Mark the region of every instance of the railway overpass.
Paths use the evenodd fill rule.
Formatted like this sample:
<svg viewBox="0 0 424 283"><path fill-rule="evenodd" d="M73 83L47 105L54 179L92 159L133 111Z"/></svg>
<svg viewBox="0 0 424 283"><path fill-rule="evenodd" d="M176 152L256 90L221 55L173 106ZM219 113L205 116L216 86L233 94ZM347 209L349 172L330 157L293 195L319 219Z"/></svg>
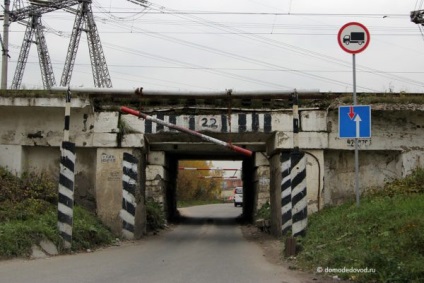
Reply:
<svg viewBox="0 0 424 283"><path fill-rule="evenodd" d="M226 91L206 94L151 92L141 90L123 91L111 90L72 90L70 140L76 144L75 202L95 211L103 221L119 235L122 224L119 214L122 203L122 161L124 151L137 156L140 161L139 168L138 201L140 205L136 224L139 237L145 230L144 199L152 198L162 203L168 219L172 220L177 215L176 198L176 186L179 160L195 159L216 160L240 160L243 164L244 203L243 216L246 221L253 221L256 210L267 201L271 202L272 214L272 233L278 235L281 230L281 168L280 153L293 148L293 112L290 102L291 93L252 92L240 93ZM311 213L327 205L339 203L354 196L354 167L353 140L338 138L338 106L351 104L351 93L338 93L300 92L300 130L298 137L300 149L307 153L306 175L308 209ZM65 90L38 91L32 90L3 90L0 96L0 164L19 174L25 171L46 171L58 177L61 144L63 137ZM372 139L360 140L360 179L362 192L368 187L381 185L388 180L405 176L415 168L424 165L424 96L420 94L359 94L360 103L372 105ZM121 105L141 110L151 116L182 127L197 131L252 151L253 155L249 157L181 132L120 112Z"/></svg>

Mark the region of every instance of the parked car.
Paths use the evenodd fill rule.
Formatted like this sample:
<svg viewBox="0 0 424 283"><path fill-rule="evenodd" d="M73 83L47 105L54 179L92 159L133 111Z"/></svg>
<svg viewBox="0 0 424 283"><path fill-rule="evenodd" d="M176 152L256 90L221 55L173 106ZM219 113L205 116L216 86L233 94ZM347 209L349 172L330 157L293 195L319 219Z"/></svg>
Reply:
<svg viewBox="0 0 424 283"><path fill-rule="evenodd" d="M238 205L242 206L243 204L243 188L241 187L236 187L234 191L234 206L237 207Z"/></svg>

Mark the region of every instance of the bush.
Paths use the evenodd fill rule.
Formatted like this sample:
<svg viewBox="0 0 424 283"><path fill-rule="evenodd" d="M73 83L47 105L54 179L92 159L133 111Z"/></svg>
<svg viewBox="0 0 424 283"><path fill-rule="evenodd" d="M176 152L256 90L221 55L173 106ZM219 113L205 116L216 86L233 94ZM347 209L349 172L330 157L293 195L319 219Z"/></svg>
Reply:
<svg viewBox="0 0 424 283"><path fill-rule="evenodd" d="M44 213L49 210L53 205L44 200L29 198L31 199L27 199L20 201L22 202L14 203L9 200L2 202L0 208L0 222L3 222L16 220L20 220L22 221L39 217L39 215Z"/></svg>
<svg viewBox="0 0 424 283"><path fill-rule="evenodd" d="M404 179L398 179L391 182L385 184L383 188L374 188L370 190L366 195L371 196L385 196L392 197L400 194L404 195L419 194L424 194L424 168L418 168Z"/></svg>
<svg viewBox="0 0 424 283"><path fill-rule="evenodd" d="M265 202L267 203L263 204L261 208L257 210L256 218L259 219L270 220L271 218L271 213L270 204L269 202Z"/></svg>
<svg viewBox="0 0 424 283"><path fill-rule="evenodd" d="M148 199L146 202L146 210L147 226L147 230L150 231L156 231L165 227L165 218L162 205L152 199Z"/></svg>
<svg viewBox="0 0 424 283"><path fill-rule="evenodd" d="M38 199L46 201L53 204L57 203L57 189L58 191L57 183L45 173L36 174L32 172L30 173L26 172L19 178L8 171L4 168L0 167L0 203L6 201L10 201L13 203L17 203L27 199Z"/></svg>

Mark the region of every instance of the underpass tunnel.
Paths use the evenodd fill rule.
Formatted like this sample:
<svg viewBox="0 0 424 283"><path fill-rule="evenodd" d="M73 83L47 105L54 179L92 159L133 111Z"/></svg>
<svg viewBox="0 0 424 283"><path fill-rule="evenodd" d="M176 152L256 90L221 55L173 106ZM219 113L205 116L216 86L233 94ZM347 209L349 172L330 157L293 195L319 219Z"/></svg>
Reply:
<svg viewBox="0 0 424 283"><path fill-rule="evenodd" d="M274 135L270 133L214 133L208 132L209 136L222 141L226 141L241 148L251 151L252 155L246 155L214 143L201 141L198 137L174 132L157 132L153 134L145 134L146 174L146 199L152 199L161 204L168 222L173 223L180 221L185 210L178 207L179 200L177 190L179 185L178 178L182 171L179 170L180 164L185 161L237 162L240 170L238 177L242 180L243 192L243 205L235 207L232 201L226 204L231 207L237 208L238 213L235 217L238 223L252 223L255 219L255 214L260 207L270 200L270 164L267 158L267 141Z"/></svg>
<svg viewBox="0 0 424 283"><path fill-rule="evenodd" d="M196 178L205 178L202 184L209 184L213 183L219 186L219 196L216 201L232 206L238 211L236 218L236 222L251 223L254 219L258 199L257 182L255 182L255 166L254 157L244 157L239 155L233 154L220 155L216 153L211 153L193 154L186 152L176 152L152 151L147 154L148 163L146 167L146 197L154 199L162 203L167 221L173 223L182 221L186 216L178 206L178 202L182 200L178 196L178 186L183 190L181 180L179 185L179 175L183 174L181 165L186 161L192 162L197 160L201 164L207 162L213 165L213 161L222 163L237 164L238 170L237 175L243 189L243 206L234 207L233 196L235 187L226 183L225 178L208 179L204 174L209 174L213 171L205 171ZM203 216L190 216L192 222L196 222L196 219L203 223L206 221L220 222L219 211L217 215ZM226 186L226 199L223 199L222 192ZM190 174L196 168L190 168ZM227 195L231 192L231 198ZM197 196L202 197L198 192ZM228 183L232 182L229 179ZM195 172L194 176L197 176Z"/></svg>
<svg viewBox="0 0 424 283"><path fill-rule="evenodd" d="M249 222L253 221L253 214L255 210L255 197L256 193L253 178L253 158L241 158L237 156L231 158L221 159L217 159L216 155L209 154L193 157L183 154L181 155L169 154L170 165L174 169L170 173L171 180L166 190L166 208L168 221L186 222L203 224L205 223L224 224L245 222ZM218 211L212 215L186 215L183 208L178 207L178 203L184 200L183 191L185 190L182 175L189 173L194 178L199 178L200 188L194 194L192 201L208 200L229 205L235 212L234 219L223 219ZM214 162L219 162L227 165L225 169L238 167L238 171L235 179L225 178L224 170L214 171ZM234 206L235 187L243 186L243 204L240 206ZM202 171L198 171L194 168L181 167L185 164L194 164L203 164L207 163L212 170ZM222 197L224 191L226 197ZM214 192L208 191L214 189ZM189 171L184 171L185 168Z"/></svg>

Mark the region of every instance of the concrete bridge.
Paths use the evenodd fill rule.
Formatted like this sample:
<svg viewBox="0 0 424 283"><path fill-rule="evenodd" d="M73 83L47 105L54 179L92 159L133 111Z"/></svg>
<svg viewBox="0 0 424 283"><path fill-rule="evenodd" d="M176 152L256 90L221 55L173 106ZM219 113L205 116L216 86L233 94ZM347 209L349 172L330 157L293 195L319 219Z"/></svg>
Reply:
<svg viewBox="0 0 424 283"><path fill-rule="evenodd" d="M97 91L73 91L71 114L70 140L76 144L75 202L97 212L102 221L119 234L122 226L119 214L122 202L122 161L124 151L138 156L140 176L136 230L138 238L145 229L144 200L151 197L162 203L169 221L176 215L176 187L179 160L195 159L216 160L242 160L244 195L243 218L252 222L256 209L269 200L272 210L272 232L277 235L281 232L281 172L280 151L293 149L293 112L288 103L289 95L278 95L270 93L250 93L245 96L234 93L226 96L214 94L206 96L188 94L174 95L147 95L143 92ZM353 140L339 139L338 134L338 105L351 104L351 94L318 93L301 94L299 148L307 153L307 187L308 211L313 212L326 205L337 204L344 200L354 198L354 167ZM360 141L360 186L362 191L369 187L380 185L391 179L405 176L415 168L424 165L424 96L420 94L359 94L360 103L372 106L372 139ZM61 142L63 138L65 91L26 91L2 91L0 97L0 164L19 174L25 171L46 171L58 177ZM189 135L119 112L121 104L140 110L162 120L201 132L255 152L252 157L247 157Z"/></svg>

